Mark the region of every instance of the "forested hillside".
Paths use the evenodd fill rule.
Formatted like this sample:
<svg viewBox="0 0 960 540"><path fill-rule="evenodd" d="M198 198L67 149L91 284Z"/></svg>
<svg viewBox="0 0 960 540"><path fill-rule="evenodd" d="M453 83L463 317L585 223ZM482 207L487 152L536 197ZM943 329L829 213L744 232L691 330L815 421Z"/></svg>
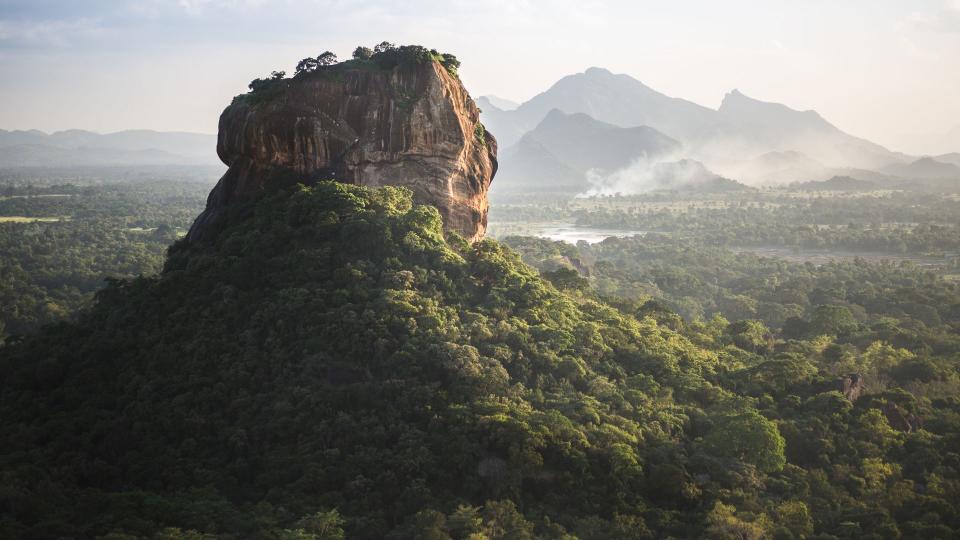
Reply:
<svg viewBox="0 0 960 540"><path fill-rule="evenodd" d="M39 538L343 538L636 538L952 537L960 527L955 503L960 497L960 401L956 396L956 350L909 345L888 339L880 320L870 327L828 301L794 335L775 334L756 321L686 321L657 302L603 301L577 272L562 267L540 275L509 248L489 239L470 245L454 234L445 236L436 209L412 204L410 191L390 187L377 190L322 182L275 192L234 208L210 240L174 245L161 275L111 283L75 324L61 324L0 348L0 418L0 536ZM885 386L864 386L855 369Z"/></svg>

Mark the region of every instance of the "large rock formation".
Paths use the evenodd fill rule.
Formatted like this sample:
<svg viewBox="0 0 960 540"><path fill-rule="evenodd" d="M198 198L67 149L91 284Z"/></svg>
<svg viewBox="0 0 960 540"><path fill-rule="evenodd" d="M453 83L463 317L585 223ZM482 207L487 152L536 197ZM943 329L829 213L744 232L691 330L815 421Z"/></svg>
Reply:
<svg viewBox="0 0 960 540"><path fill-rule="evenodd" d="M300 182L307 183L328 179L366 186L395 185L412 189L415 202L437 206L447 227L474 241L484 236L488 209L487 192L497 167L495 138L480 125L479 110L459 80L436 61L406 62L386 70L375 65L340 64L289 79L270 81L269 87L237 98L222 114L219 122L218 155L230 167L208 198L207 207L190 229L187 239L195 241L212 235L226 208L264 189Z"/></svg>

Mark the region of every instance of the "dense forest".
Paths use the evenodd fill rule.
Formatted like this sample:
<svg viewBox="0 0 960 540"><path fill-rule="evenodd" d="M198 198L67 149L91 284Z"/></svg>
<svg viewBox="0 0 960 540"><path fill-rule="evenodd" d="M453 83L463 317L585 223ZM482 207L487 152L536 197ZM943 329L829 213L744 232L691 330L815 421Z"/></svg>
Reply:
<svg viewBox="0 0 960 540"><path fill-rule="evenodd" d="M154 274L161 268L168 246L182 234L202 207L209 185L203 178L164 170L123 174L113 171L94 170L84 174L76 172L40 171L31 174L8 172L0 174L0 308L0 342L7 336L29 333L44 325L62 320L89 303L107 278L126 278Z"/></svg>
<svg viewBox="0 0 960 540"><path fill-rule="evenodd" d="M565 220L581 226L667 233L682 240L692 239L709 245L730 246L776 246L789 248L922 253L960 252L960 199L950 195L901 191L885 191L862 193L837 192L823 193L794 192L787 189L772 189L763 191L705 195L693 193L657 192L631 197L606 197L555 201L547 205L530 202L498 205L493 208L492 220L506 224L536 221Z"/></svg>
<svg viewBox="0 0 960 540"><path fill-rule="evenodd" d="M651 235L576 246L523 238L469 244L443 232L437 210L412 204L409 191L393 188L369 189L325 182L274 193L234 209L219 234L204 244L175 243L160 274L110 282L74 323L48 327L1 347L0 536L40 538L610 538L950 538L960 534L960 376L958 372L960 291L941 274L913 266L856 261L817 266L744 255L687 236Z"/></svg>

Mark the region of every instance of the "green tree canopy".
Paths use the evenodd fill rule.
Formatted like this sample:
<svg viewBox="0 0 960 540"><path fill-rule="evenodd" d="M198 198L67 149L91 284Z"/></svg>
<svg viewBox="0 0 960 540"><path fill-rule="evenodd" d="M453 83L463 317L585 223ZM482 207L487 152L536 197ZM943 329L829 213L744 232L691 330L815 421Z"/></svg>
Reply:
<svg viewBox="0 0 960 540"><path fill-rule="evenodd" d="M716 456L735 459L754 465L763 472L771 472L781 470L786 462L784 451L786 443L777 428L776 424L753 410L721 418L717 426L713 428L704 441L704 447L707 452Z"/></svg>

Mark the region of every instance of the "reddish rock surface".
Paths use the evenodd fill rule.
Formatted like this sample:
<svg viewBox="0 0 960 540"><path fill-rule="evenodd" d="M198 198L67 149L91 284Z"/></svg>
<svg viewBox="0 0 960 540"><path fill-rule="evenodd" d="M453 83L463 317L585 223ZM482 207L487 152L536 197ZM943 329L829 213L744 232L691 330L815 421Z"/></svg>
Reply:
<svg viewBox="0 0 960 540"><path fill-rule="evenodd" d="M853 374L849 374L841 378L838 385L839 389L848 400L852 402L856 401L864 391L865 387L863 376L857 372Z"/></svg>
<svg viewBox="0 0 960 540"><path fill-rule="evenodd" d="M486 229L488 207L487 192L497 167L495 138L480 125L479 110L458 78L447 72L439 63L430 61L382 69L374 66L350 69L340 66L280 82L268 92L240 96L222 113L219 124L218 155L230 167L208 197L207 207L192 226L187 238L193 242L213 234L219 219L232 204L271 187L329 179L365 186L405 186L413 191L415 202L437 206L447 229L455 231L472 241L482 238Z"/></svg>

